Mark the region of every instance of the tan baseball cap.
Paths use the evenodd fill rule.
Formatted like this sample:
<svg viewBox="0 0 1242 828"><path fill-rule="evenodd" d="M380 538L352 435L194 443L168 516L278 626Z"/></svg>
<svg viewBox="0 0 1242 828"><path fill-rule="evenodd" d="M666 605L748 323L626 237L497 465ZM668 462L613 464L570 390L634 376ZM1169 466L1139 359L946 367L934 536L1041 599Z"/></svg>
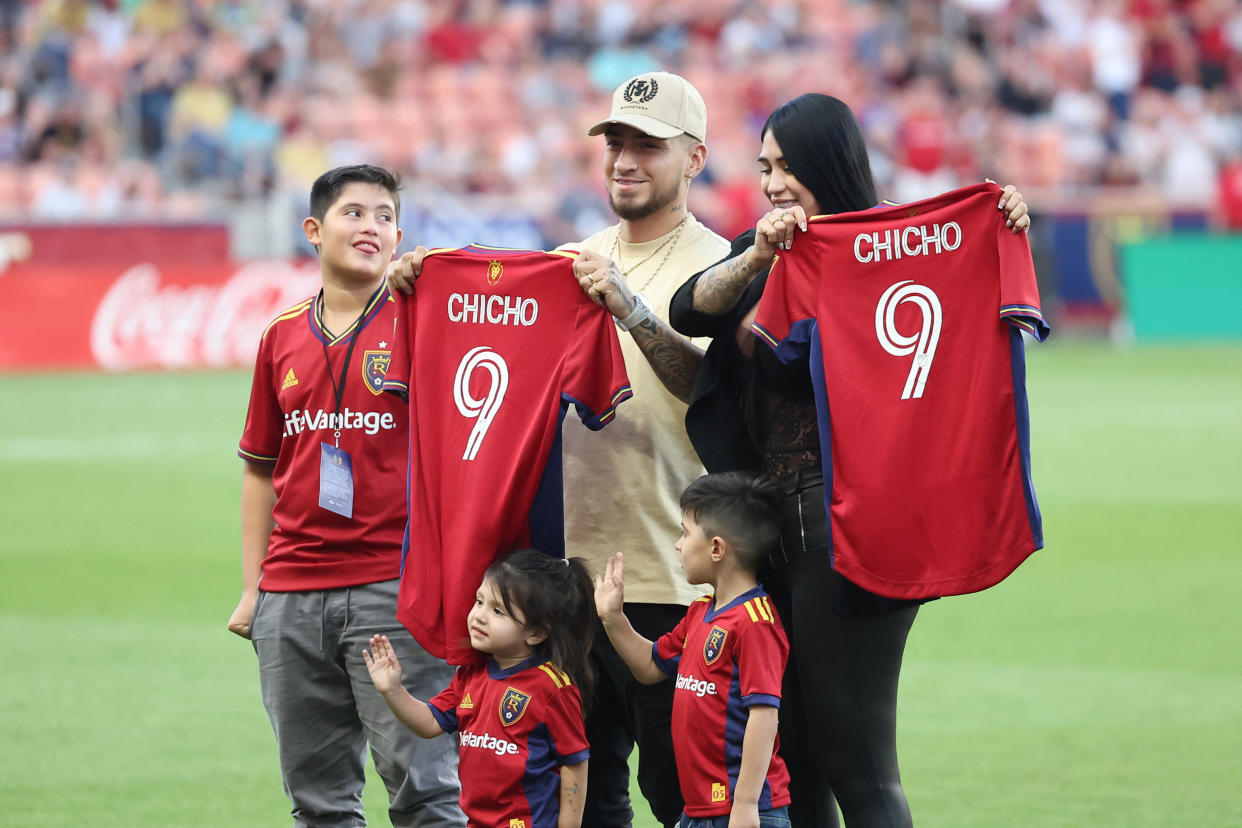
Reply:
<svg viewBox="0 0 1242 828"><path fill-rule="evenodd" d="M600 134L611 124L625 124L657 138L668 139L684 133L705 142L707 121L706 108L702 97L692 84L680 76L665 72L650 72L635 76L619 86L613 94L611 112L608 118L592 126L587 133L592 136Z"/></svg>

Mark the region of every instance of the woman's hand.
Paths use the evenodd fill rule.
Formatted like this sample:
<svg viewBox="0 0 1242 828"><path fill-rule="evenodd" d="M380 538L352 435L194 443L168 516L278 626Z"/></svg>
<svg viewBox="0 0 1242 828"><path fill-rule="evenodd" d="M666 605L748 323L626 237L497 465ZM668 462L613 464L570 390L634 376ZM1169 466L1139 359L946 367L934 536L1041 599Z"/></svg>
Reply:
<svg viewBox="0 0 1242 828"><path fill-rule="evenodd" d="M755 243L748 252L753 265L762 270L770 267L778 251L790 249L793 243L795 228L805 231L807 227L807 218L802 206L795 205L789 208L775 208L760 218L756 225Z"/></svg>
<svg viewBox="0 0 1242 828"><path fill-rule="evenodd" d="M1013 184L1003 187L998 208L1006 213L1006 226L1010 228L1013 233L1024 232L1029 229L1031 222L1027 206L1021 195ZM985 180L996 183L990 179Z"/></svg>

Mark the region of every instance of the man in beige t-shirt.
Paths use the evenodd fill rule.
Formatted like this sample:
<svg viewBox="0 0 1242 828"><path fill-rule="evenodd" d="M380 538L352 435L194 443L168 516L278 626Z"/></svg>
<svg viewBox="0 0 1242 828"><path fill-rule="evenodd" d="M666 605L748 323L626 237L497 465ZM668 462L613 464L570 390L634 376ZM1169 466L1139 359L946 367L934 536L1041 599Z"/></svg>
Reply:
<svg viewBox="0 0 1242 828"><path fill-rule="evenodd" d="M588 130L590 135L604 135L604 170L610 205L621 221L567 248L582 252L573 266L583 290L616 317L633 395L606 429L590 434L576 418L566 417L562 433L567 555L585 558L595 573L603 573L606 559L620 549L626 556L626 614L640 634L653 640L672 629L701 591L688 585L675 548L682 516L678 498L686 486L704 472L684 430L686 407L703 352L669 326L667 316L672 293L690 276L725 258L731 245L698 221L687 209L688 185L703 169L706 158L706 108L698 91L680 76L655 71L631 78L614 91L610 116ZM592 654L598 676L597 691L586 726L591 752L584 828L618 828L631 825L628 758L636 743L639 749L638 784L660 824L671 826L677 823L683 806L672 749L670 729L673 684L639 685L600 630ZM390 264L389 284L408 293L426 251L420 247Z"/></svg>
<svg viewBox="0 0 1242 828"><path fill-rule="evenodd" d="M667 315L672 294L691 275L725 258L730 243L701 224L687 209L689 183L702 171L706 158L706 108L694 86L676 75L659 72L632 77L614 92L610 116L591 128L588 134L604 136L604 172L611 206L621 221L570 247L583 251L573 267L584 290L612 312L622 330L621 345L634 394L607 429L589 435L581 423L568 417L562 430L567 554L584 557L596 573L602 573L606 559L620 549L626 555L626 613L639 633L653 640L672 629L701 591L688 585L675 548L681 520L680 493L704 471L684 431L686 406L703 352L668 326ZM591 749L584 828L630 826L628 754L638 744L638 784L659 823L674 825L683 807L669 735L673 684L639 685L602 632L597 634L592 657L599 674L597 698L586 723Z"/></svg>

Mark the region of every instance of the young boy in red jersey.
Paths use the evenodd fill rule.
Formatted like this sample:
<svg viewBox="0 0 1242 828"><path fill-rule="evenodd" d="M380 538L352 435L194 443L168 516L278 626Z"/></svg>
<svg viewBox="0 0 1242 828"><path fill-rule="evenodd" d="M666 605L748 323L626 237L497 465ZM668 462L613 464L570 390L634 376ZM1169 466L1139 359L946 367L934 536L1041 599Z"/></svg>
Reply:
<svg viewBox="0 0 1242 828"><path fill-rule="evenodd" d="M374 634L387 635L407 666L407 687L429 697L450 681L454 671L425 652L395 619L406 510L407 409L403 401L381 391L397 317L382 276L400 240L398 182L392 172L362 164L327 171L312 185L311 215L303 221L304 233L319 253L323 290L279 315L263 333L256 361L249 408L238 454L243 458L242 511L243 594L227 625L233 633L252 640L259 663L262 697L277 738L282 778L297 826L363 826L364 753L367 743L390 796L389 818L394 826L462 826L466 822L458 804L457 748L449 737L424 742L394 719L371 682L360 652Z"/></svg>
<svg viewBox="0 0 1242 828"><path fill-rule="evenodd" d="M788 772L777 751L777 726L782 680L789 646L779 620L755 573L779 540L779 494L770 482L744 472L727 472L700 477L681 494L682 534L676 545L689 583L712 585L715 594L695 601L677 627L653 643L635 631L624 612L623 556L619 552L596 579L596 609L610 640L640 683L653 684L666 678L675 678L672 730L675 755L685 806L680 828L733 828L788 825Z"/></svg>

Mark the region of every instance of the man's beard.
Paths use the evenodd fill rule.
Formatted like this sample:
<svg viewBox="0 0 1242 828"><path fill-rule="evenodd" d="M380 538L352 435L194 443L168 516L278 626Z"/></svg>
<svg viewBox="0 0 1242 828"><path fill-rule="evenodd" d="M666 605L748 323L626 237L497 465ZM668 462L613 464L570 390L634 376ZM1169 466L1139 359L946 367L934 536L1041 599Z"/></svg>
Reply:
<svg viewBox="0 0 1242 828"><path fill-rule="evenodd" d="M676 203L679 197L680 182L675 182L667 191L654 193L648 200L642 203L633 203L619 204L609 190L609 202L611 210L621 219L631 221L647 218Z"/></svg>

